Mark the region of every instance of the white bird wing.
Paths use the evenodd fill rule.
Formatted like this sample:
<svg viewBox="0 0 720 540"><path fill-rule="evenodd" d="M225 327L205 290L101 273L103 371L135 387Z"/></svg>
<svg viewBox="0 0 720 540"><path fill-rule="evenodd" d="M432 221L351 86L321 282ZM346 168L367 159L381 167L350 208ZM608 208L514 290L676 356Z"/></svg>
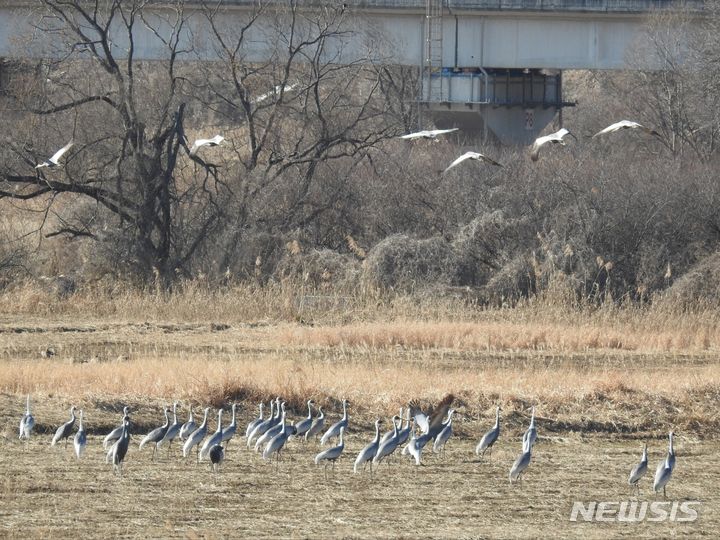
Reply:
<svg viewBox="0 0 720 540"><path fill-rule="evenodd" d="M594 138L604 134L613 132L623 128L643 128L643 126L639 123L627 120L622 120L611 125L603 129L591 137Z"/></svg>
<svg viewBox="0 0 720 540"><path fill-rule="evenodd" d="M415 419L416 425L418 425L424 434L428 433L430 428L429 424L429 420L427 416L423 413L420 412L415 415Z"/></svg>
<svg viewBox="0 0 720 540"><path fill-rule="evenodd" d="M454 132L459 130L459 128L452 128L448 129L440 129L432 130L427 133L432 136L436 136L448 133Z"/></svg>
<svg viewBox="0 0 720 540"><path fill-rule="evenodd" d="M453 161L443 172L444 173L448 172L451 169L463 162L469 159L476 159L481 154L477 154L474 152L467 152Z"/></svg>
<svg viewBox="0 0 720 540"><path fill-rule="evenodd" d="M71 140L71 141L59 150L51 157L49 161L53 163L57 164L59 159L74 145L74 141Z"/></svg>
<svg viewBox="0 0 720 540"><path fill-rule="evenodd" d="M399 138L407 140L411 140L419 138L429 137L431 132L427 131L418 131L420 132L416 132L400 136Z"/></svg>
<svg viewBox="0 0 720 540"><path fill-rule="evenodd" d="M532 146L531 151L531 157L532 161L537 161L539 157L540 148L550 140L548 136L544 136L535 140Z"/></svg>

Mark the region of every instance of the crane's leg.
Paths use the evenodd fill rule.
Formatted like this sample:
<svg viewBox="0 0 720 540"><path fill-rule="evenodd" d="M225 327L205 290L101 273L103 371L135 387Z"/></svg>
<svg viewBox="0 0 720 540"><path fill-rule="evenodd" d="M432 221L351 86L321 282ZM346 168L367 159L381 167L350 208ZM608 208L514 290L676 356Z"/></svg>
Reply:
<svg viewBox="0 0 720 540"><path fill-rule="evenodd" d="M663 496L666 500L667 499L666 492L666 488L667 487L663 486Z"/></svg>
<svg viewBox="0 0 720 540"><path fill-rule="evenodd" d="M157 448L157 444L156 442L153 448L153 452L151 457L151 461L154 461L155 455Z"/></svg>
<svg viewBox="0 0 720 540"><path fill-rule="evenodd" d="M325 480L327 480L327 461L324 466L324 472Z"/></svg>

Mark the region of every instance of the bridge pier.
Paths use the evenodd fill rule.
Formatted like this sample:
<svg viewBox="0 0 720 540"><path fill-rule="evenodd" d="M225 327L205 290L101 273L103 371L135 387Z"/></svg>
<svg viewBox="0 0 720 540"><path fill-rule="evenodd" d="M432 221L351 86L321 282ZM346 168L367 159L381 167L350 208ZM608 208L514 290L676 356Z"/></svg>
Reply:
<svg viewBox="0 0 720 540"><path fill-rule="evenodd" d="M424 74L422 107L433 119L438 127L459 127L465 132L478 135L485 135L490 131L502 144L529 145L563 107L575 105L562 99L562 74L560 70L484 68L443 68Z"/></svg>

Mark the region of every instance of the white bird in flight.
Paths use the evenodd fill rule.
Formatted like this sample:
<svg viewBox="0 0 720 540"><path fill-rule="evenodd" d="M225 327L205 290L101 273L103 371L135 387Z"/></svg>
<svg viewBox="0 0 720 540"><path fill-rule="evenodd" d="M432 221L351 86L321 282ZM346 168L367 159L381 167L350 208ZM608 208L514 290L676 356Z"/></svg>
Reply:
<svg viewBox="0 0 720 540"><path fill-rule="evenodd" d="M636 122L627 120L622 120L611 125L605 128L591 137L595 138L601 135L614 132L625 129L638 129L647 133L655 136L660 137L659 133Z"/></svg>
<svg viewBox="0 0 720 540"><path fill-rule="evenodd" d="M262 102L273 96L278 96L283 89L283 84L279 85L276 85L271 92L268 92L259 96L253 100L253 103L257 104ZM284 92L289 92L296 88L299 84L298 82L285 86L284 87Z"/></svg>
<svg viewBox="0 0 720 540"><path fill-rule="evenodd" d="M477 152L469 151L464 154L452 162L442 173L447 173L451 169L455 167L463 162L467 160L474 160L485 163L501 167L503 166L501 164L486 156Z"/></svg>
<svg viewBox="0 0 720 540"><path fill-rule="evenodd" d="M53 168L60 166L59 160L74 144L74 140L72 140L58 151L51 157L47 160L35 166L36 170L44 167Z"/></svg>
<svg viewBox="0 0 720 540"><path fill-rule="evenodd" d="M193 144L189 152L190 156L194 156L201 147L206 146L213 147L218 146L221 142L225 140L223 136L217 135L210 139L197 139Z"/></svg>
<svg viewBox="0 0 720 540"><path fill-rule="evenodd" d="M554 143L566 146L563 138L567 135L574 137L565 127L556 132L536 139L532 145L531 154L531 158L534 162L538 160L540 149L545 145L549 143Z"/></svg>
<svg viewBox="0 0 720 540"><path fill-rule="evenodd" d="M451 129L447 129L425 130L420 131L400 136L399 138L407 140L413 140L422 138L434 140L440 135L458 131L459 128L453 128Z"/></svg>

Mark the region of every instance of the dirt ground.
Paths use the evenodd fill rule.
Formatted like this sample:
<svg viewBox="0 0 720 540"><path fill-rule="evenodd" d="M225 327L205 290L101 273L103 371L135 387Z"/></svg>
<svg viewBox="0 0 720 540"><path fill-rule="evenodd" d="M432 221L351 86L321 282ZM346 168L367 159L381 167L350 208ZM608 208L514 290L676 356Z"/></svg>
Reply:
<svg viewBox="0 0 720 540"><path fill-rule="evenodd" d="M720 455L715 434L717 397L707 379L717 367L716 355L636 355L609 352L560 355L527 350L497 354L401 348L305 348L280 343L273 337L284 330L265 325L215 329L205 325L165 325L28 321L0 326L0 537L84 537L455 538L611 538L720 537ZM140 436L160 423L160 407L173 399L202 405L204 398L230 392L240 403L240 424L243 428L256 411L256 397L293 391L292 418L302 417L302 397L320 395L328 407L328 423L339 418L338 397L349 394L354 401L345 453L328 479L312 461L319 444L291 441L278 471L246 448L240 439L231 441L222 471L213 475L206 464L184 463L177 448L152 463L149 450L138 451ZM421 468L400 457L380 466L374 478L351 473L355 454L371 439L375 414L390 416L409 395L431 401L457 386L459 415L444 459L426 450ZM696 522L589 523L569 521L573 501L629 501L633 496L626 479L647 440L650 452L650 471L641 484L640 501L663 500L650 491L655 466L666 454L668 429L676 429L677 464L667 491L670 501L700 501ZM118 423L124 402L130 405L137 428L121 479L104 462L101 437ZM90 436L85 456L77 462L70 448L49 446L53 431L66 417L70 402L83 407ZM522 485L509 485L508 470L519 452L530 403L539 403L539 441ZM490 458L481 463L473 453L477 440L493 423L494 402L503 402L503 433ZM17 427L28 391L32 396L37 428L28 446L17 440ZM260 386L227 386L227 377L262 378ZM638 389L652 381L655 392L644 394L628 384L639 378ZM226 373L214 387L205 366ZM605 392L608 377L619 390ZM51 346L56 352L49 358L39 354Z"/></svg>

